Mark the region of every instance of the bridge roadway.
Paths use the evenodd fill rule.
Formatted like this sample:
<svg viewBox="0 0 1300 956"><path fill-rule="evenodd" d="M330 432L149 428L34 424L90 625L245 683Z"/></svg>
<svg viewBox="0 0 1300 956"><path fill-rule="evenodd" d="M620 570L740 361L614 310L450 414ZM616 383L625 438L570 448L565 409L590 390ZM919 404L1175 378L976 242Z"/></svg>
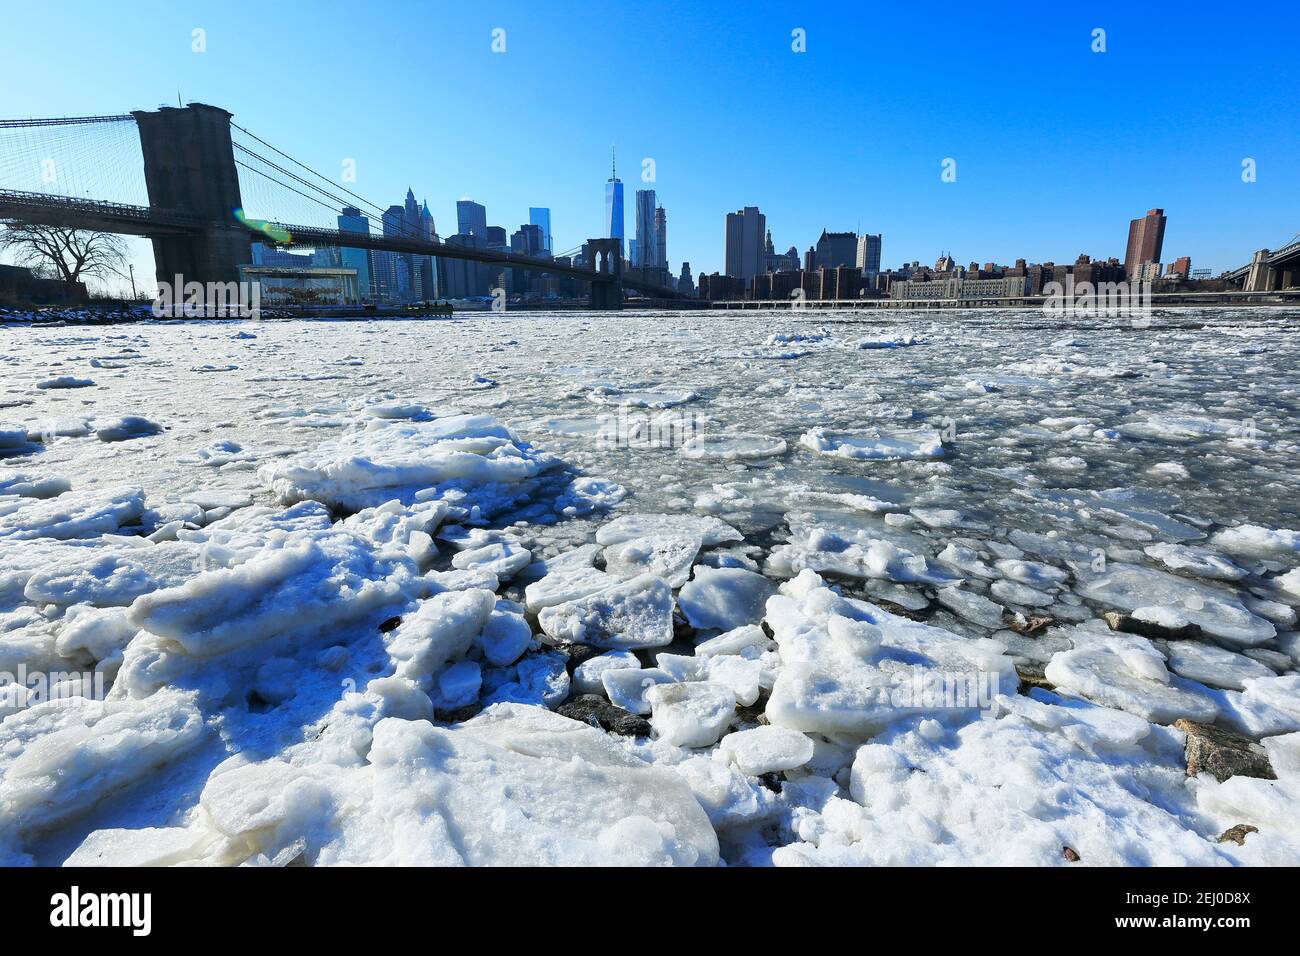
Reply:
<svg viewBox="0 0 1300 956"><path fill-rule="evenodd" d="M385 251L482 262L549 274L570 276L592 283L622 282L648 295L660 298L682 298L677 289L641 280L632 272L602 272L589 268L562 264L552 259L408 237L382 236L373 234L249 220L250 240L283 247L312 247L327 246ZM215 225L199 217L180 211L148 206L131 205L0 189L0 220L13 220L28 223L150 237L199 234Z"/></svg>

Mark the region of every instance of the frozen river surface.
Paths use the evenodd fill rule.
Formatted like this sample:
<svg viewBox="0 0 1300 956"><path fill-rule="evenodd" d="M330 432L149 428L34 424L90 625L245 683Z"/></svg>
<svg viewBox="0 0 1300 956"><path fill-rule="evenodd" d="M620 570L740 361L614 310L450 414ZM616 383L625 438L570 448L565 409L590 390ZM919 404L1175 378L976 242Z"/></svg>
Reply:
<svg viewBox="0 0 1300 956"><path fill-rule="evenodd" d="M1047 321L1038 314L560 313L393 322L238 322L0 329L0 682L0 860L21 863L916 864L1294 864L1300 861L1300 477L1300 341L1294 312L1169 310L1150 321Z"/></svg>

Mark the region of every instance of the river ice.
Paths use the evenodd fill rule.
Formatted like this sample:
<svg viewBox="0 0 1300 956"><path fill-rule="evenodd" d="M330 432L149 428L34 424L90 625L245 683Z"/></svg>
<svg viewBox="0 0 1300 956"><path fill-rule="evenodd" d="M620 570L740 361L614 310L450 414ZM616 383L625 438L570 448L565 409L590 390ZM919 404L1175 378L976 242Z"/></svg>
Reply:
<svg viewBox="0 0 1300 956"><path fill-rule="evenodd" d="M0 328L0 851L6 864L1031 864L1300 863L1300 486L1300 347L1293 312L1169 310L1145 326L992 311L960 313L562 313L375 322L212 322ZM1195 724L1215 724L1270 768L1274 777L1189 771L1184 746ZM1258 827L1239 845L1218 836L1239 823Z"/></svg>

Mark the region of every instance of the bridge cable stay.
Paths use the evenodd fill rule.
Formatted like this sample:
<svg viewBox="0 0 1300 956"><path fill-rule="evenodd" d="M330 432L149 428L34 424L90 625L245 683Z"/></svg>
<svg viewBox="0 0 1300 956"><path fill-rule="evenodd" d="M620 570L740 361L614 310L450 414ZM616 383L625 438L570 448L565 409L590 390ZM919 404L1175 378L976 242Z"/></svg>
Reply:
<svg viewBox="0 0 1300 956"><path fill-rule="evenodd" d="M330 190L336 190L356 200L356 206L366 212L370 233L377 235L384 235L383 219L386 213L385 209L344 186L335 183L318 171L236 123L232 122L230 126L329 185L329 190L317 186L244 146L236 144L237 148L302 184L319 192L340 204L334 211L340 213L343 206L355 205L342 199ZM398 235L404 238L427 239L424 235L411 229L403 222L389 224L398 230ZM579 246L565 255L574 256L583 247ZM266 176L274 182L274 177Z"/></svg>
<svg viewBox="0 0 1300 956"><path fill-rule="evenodd" d="M137 205L148 205L141 152L133 116L68 118L60 120L0 121L0 189L82 199L88 198Z"/></svg>

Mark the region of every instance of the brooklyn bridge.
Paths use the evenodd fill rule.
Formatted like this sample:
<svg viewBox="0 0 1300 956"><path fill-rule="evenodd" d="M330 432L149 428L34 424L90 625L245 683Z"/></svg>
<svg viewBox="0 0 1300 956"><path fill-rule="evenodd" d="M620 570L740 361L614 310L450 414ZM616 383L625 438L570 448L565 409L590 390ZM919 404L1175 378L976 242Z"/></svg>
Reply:
<svg viewBox="0 0 1300 956"><path fill-rule="evenodd" d="M681 299L681 293L625 265L619 239L594 238L567 254L545 257L439 241L401 229L382 229L383 209L237 124L228 110L195 102L187 106L112 115L0 121L0 220L146 237L152 242L157 279L170 282L177 275L203 284L238 281L241 266L252 263L252 242L281 247L360 249L473 261L581 280L589 286L592 309L621 309L627 290L655 299ZM341 230L332 225L348 206L361 210L369 219L368 231Z"/></svg>

